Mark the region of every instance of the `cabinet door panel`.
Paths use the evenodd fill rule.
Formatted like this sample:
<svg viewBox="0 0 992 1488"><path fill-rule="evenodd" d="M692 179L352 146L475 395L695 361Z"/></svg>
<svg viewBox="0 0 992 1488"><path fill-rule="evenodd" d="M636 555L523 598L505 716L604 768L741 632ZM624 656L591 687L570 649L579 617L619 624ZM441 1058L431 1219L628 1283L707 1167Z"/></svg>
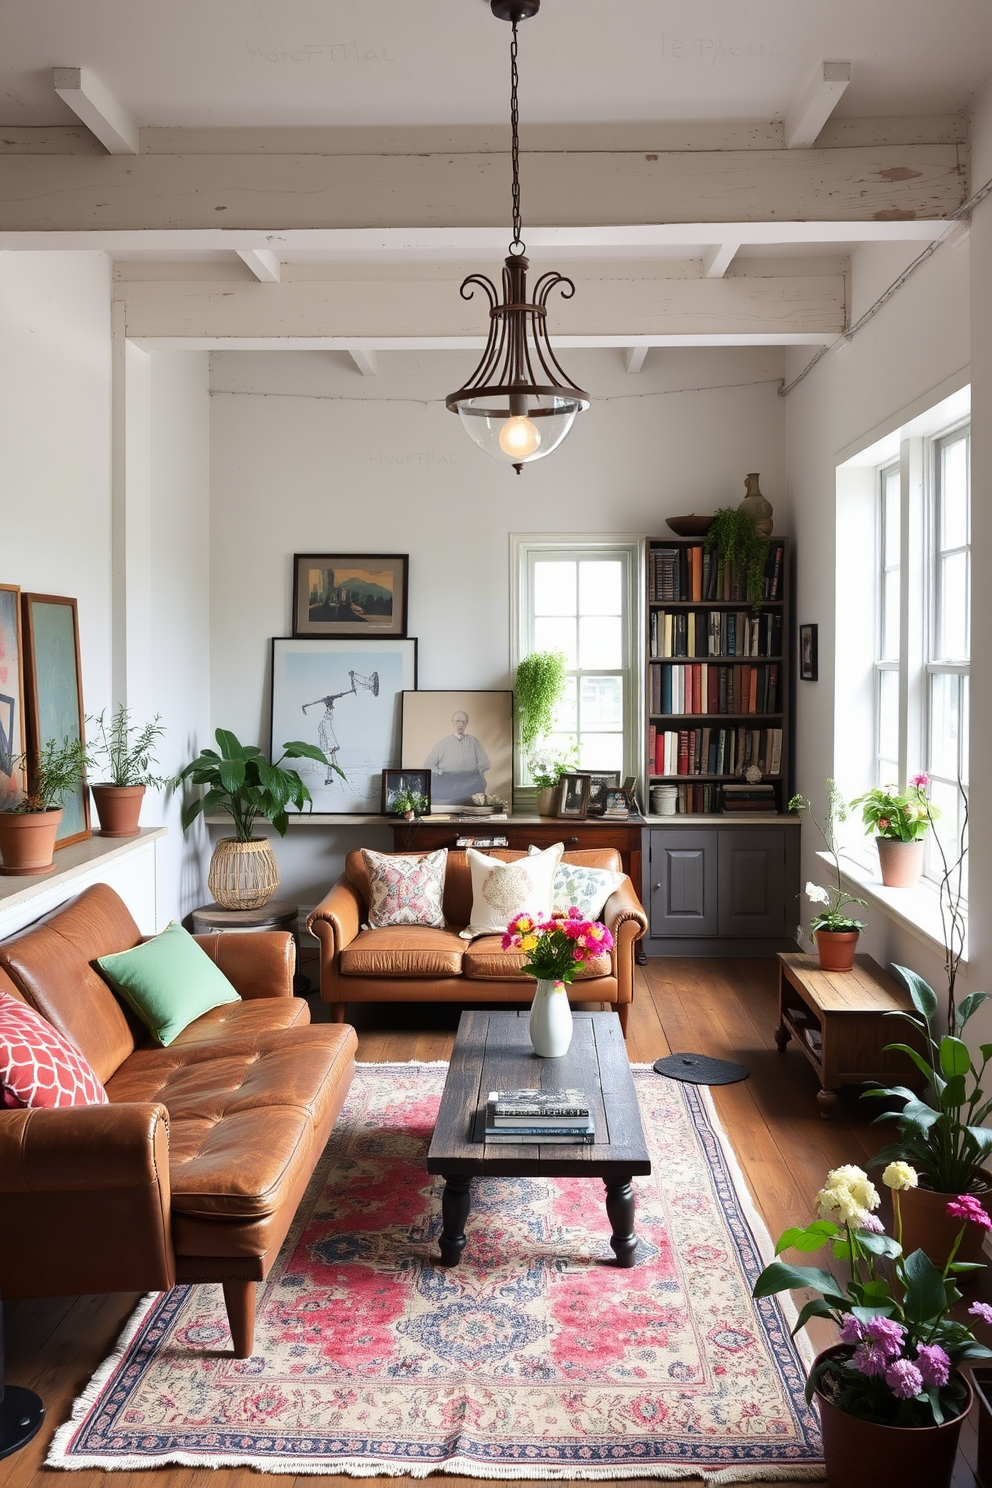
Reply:
<svg viewBox="0 0 992 1488"><path fill-rule="evenodd" d="M773 828L734 831L724 830L719 833L719 872L720 894L719 934L729 936L775 937L785 935L785 830Z"/></svg>
<svg viewBox="0 0 992 1488"><path fill-rule="evenodd" d="M716 831L657 828L650 832L651 887L649 912L651 936L716 936L719 928L717 893L718 844Z"/></svg>

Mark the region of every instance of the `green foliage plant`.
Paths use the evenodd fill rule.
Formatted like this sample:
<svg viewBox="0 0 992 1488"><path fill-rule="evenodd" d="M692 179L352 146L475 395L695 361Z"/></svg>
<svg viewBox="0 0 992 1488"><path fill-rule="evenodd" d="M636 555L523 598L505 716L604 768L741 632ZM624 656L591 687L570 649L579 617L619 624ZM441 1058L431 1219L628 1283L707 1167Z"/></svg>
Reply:
<svg viewBox="0 0 992 1488"><path fill-rule="evenodd" d="M537 742L552 732L555 711L565 691L566 679L566 657L561 651L531 652L520 660L517 669L514 693L520 724L520 737L523 750L530 751Z"/></svg>
<svg viewBox="0 0 992 1488"><path fill-rule="evenodd" d="M388 814L393 815L404 815L410 811L417 815L426 811L428 804L427 796L423 793L411 788L404 788L396 791L392 796L389 803Z"/></svg>
<svg viewBox="0 0 992 1488"><path fill-rule="evenodd" d="M535 788L539 791L556 786L562 776L575 770L576 746L572 745L562 750L547 748L535 751L528 756L527 763L529 772Z"/></svg>
<svg viewBox="0 0 992 1488"><path fill-rule="evenodd" d="M85 747L81 739L66 736L59 740L51 739L43 746L40 755L33 757L25 752L12 761L11 774L17 774L27 766L30 787L20 801L10 809L19 814L43 812L60 808L65 798L76 790L84 777L87 763Z"/></svg>
<svg viewBox="0 0 992 1488"><path fill-rule="evenodd" d="M182 827L186 831L200 814L220 810L232 816L237 842L250 842L257 817L267 818L280 836L285 835L288 825L287 805L312 809L312 798L309 790L296 770L283 767L282 760L308 758L333 769L342 779L346 778L343 771L329 760L319 747L300 741L292 741L283 745L284 754L274 763L270 763L258 747L241 744L232 732L218 728L214 734L220 751L205 749L187 765L176 779L177 786L187 781L208 787L204 795L188 802L182 813Z"/></svg>
<svg viewBox="0 0 992 1488"><path fill-rule="evenodd" d="M926 796L930 778L924 773L914 776L906 790L899 792L894 785L873 788L850 802L852 808L861 807L866 833L874 829L878 837L910 843L922 838L939 813Z"/></svg>
<svg viewBox="0 0 992 1488"><path fill-rule="evenodd" d="M87 766L91 773L102 767L101 762L105 760L108 776L106 783L120 787L144 786L158 788L169 783L169 778L153 775L150 767L157 762L155 754L156 741L165 734L157 713L151 721L141 726L131 724L129 709L121 702L114 710L108 723L105 709L99 714L85 720L95 726L96 737L88 743Z"/></svg>
<svg viewBox="0 0 992 1488"><path fill-rule="evenodd" d="M844 912L849 904L864 907L865 901L848 894L843 886L836 835L837 823L846 820L847 808L835 781L829 778L825 781L827 806L823 823L817 820L810 801L801 795L794 795L787 804L790 811L805 812L816 829L833 861L834 883L829 889L807 881L804 892L811 902L827 906L814 914L810 924L811 936L818 930L846 932L864 929L864 923Z"/></svg>
<svg viewBox="0 0 992 1488"><path fill-rule="evenodd" d="M717 557L732 568L737 568L745 572L747 597L756 612L764 597L764 577L770 546L770 539L759 531L751 515L734 507L722 507L715 510L705 541L706 550L711 552L715 549Z"/></svg>

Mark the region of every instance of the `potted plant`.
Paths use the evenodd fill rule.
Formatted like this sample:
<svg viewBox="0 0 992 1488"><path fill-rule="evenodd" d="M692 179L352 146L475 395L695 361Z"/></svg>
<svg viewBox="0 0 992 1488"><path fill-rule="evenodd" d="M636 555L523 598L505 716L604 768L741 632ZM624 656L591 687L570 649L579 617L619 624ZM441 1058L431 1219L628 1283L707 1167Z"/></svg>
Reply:
<svg viewBox="0 0 992 1488"><path fill-rule="evenodd" d="M812 903L826 907L815 911L810 924L810 933L816 945L821 969L835 971L850 971L853 967L858 937L865 924L845 912L848 905L864 906L865 901L848 894L843 886L836 840L836 824L846 818L846 808L834 779L826 780L827 810L822 825L815 817L810 800L800 795L793 796L787 805L790 811L805 811L818 832L833 860L835 883L828 889L808 881L805 887L806 896Z"/></svg>
<svg viewBox="0 0 992 1488"><path fill-rule="evenodd" d="M910 785L901 792L893 785L872 789L850 802L852 808L860 808L867 833L874 829L883 885L891 887L910 887L917 882L922 872L925 847L925 834L938 813L927 797L928 775L923 773L913 776Z"/></svg>
<svg viewBox="0 0 992 1488"><path fill-rule="evenodd" d="M150 768L155 762L155 744L165 733L157 713L151 721L140 726L130 724L130 710L121 702L113 712L108 724L105 710L86 721L95 725L96 737L87 744L87 771L105 769L106 779L90 785L100 823L100 835L108 837L125 837L137 835L142 802L146 787L158 788L168 783L167 778L154 775Z"/></svg>
<svg viewBox="0 0 992 1488"><path fill-rule="evenodd" d="M963 1362L992 1356L967 1325L949 1317L950 1309L962 1298L953 1278L977 1268L956 1259L957 1246L940 1270L919 1250L908 1253L902 1239L899 1198L916 1177L909 1165L896 1161L886 1168L882 1179L893 1191L897 1236L887 1236L875 1213L880 1195L862 1170L851 1165L832 1170L816 1199L820 1217L804 1229L787 1229L776 1246L776 1256L789 1247L808 1254L829 1245L848 1273L846 1283L827 1270L775 1261L764 1269L752 1289L756 1298L809 1287L817 1294L801 1308L793 1335L812 1317L829 1318L840 1327L841 1342L821 1352L813 1362L807 1384L807 1401L815 1398L820 1415L828 1483L860 1488L891 1482L903 1488L946 1488L951 1482L961 1425L972 1401L972 1390L958 1368ZM982 1236L992 1223L967 1195L949 1202L958 1246L969 1227ZM984 1321L992 1320L992 1307L976 1302L969 1311Z"/></svg>
<svg viewBox="0 0 992 1488"><path fill-rule="evenodd" d="M3 862L0 872L9 875L39 875L53 870L56 835L62 818L62 803L66 796L75 791L84 777L86 765L85 746L80 739L66 736L60 740L50 739L37 756L22 754L12 761L10 774L17 776L27 765L30 787L17 805L0 813L0 856Z"/></svg>
<svg viewBox="0 0 992 1488"><path fill-rule="evenodd" d="M398 789L391 794L387 814L401 816L408 820L412 820L421 815L428 810L429 803L426 794L409 786L405 786Z"/></svg>
<svg viewBox="0 0 992 1488"><path fill-rule="evenodd" d="M190 801L182 811L182 824L185 832L201 813L221 810L232 817L236 835L220 839L213 851L207 885L217 904L230 909L257 909L270 901L279 885L279 875L269 842L252 834L257 817L267 818L281 837L288 828L288 805L313 808L311 793L296 770L283 767L283 759L310 758L345 778L343 771L318 747L298 740L283 744L284 754L273 765L256 746L242 745L231 731L217 728L215 736L220 752L205 748L176 778L177 785L187 781L208 787L205 794Z"/></svg>
<svg viewBox="0 0 992 1488"><path fill-rule="evenodd" d="M558 784L562 776L574 770L575 747L572 746L560 752L550 748L539 749L532 752L527 759L528 770L537 792L537 809L539 815L553 817L557 815Z"/></svg>
<svg viewBox="0 0 992 1488"><path fill-rule="evenodd" d="M705 540L706 551L715 551L718 559L731 569L737 569L746 578L746 597L756 612L759 608L764 595L765 570L770 546L769 537L760 531L751 515L746 511L731 507L716 509Z"/></svg>

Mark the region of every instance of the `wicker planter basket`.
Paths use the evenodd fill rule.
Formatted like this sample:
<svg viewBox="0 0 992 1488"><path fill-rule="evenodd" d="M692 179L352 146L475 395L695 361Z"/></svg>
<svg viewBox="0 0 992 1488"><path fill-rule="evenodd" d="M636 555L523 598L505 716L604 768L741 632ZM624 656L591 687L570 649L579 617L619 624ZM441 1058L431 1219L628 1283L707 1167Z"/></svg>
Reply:
<svg viewBox="0 0 992 1488"><path fill-rule="evenodd" d="M262 907L272 899L280 883L276 862L268 839L255 838L248 842L240 842L230 837L218 840L211 860L208 878L208 888L216 904L228 909L253 909Z"/></svg>

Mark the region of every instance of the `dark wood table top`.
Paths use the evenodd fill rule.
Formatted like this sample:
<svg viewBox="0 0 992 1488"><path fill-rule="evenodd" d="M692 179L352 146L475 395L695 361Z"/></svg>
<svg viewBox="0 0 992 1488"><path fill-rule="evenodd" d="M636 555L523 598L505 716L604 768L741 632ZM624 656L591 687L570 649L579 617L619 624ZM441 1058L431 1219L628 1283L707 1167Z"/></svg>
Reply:
<svg viewBox="0 0 992 1488"><path fill-rule="evenodd" d="M573 1011L574 1036L567 1055L545 1060L534 1054L528 1034L528 1012L482 1011L462 1012L427 1163L428 1172L452 1176L525 1176L533 1174L614 1178L651 1172L626 1046L616 1013ZM491 1089L532 1089L578 1088L589 1094L595 1113L595 1141L590 1144L562 1144L551 1141L529 1144L485 1143L485 1104Z"/></svg>

